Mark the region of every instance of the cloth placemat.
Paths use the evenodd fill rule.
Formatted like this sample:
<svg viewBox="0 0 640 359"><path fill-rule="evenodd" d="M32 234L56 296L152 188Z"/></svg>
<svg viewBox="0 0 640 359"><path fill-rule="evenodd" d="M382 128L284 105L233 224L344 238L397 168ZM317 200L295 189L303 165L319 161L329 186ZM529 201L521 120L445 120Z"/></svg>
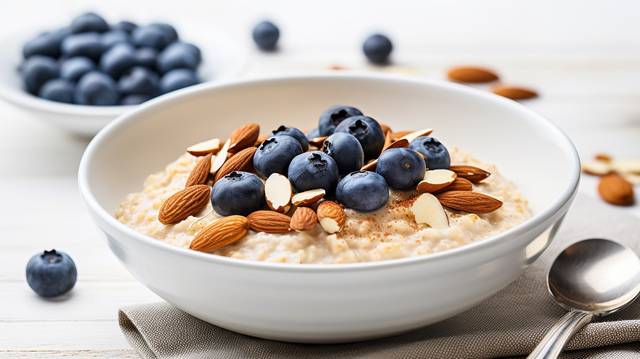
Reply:
<svg viewBox="0 0 640 359"><path fill-rule="evenodd" d="M640 219L585 195L579 195L550 247L519 279L497 294L474 308L445 321L399 336L366 342L332 345L303 345L264 340L235 333L201 321L165 303L155 303L125 307L119 310L119 324L127 339L143 358L264 358L269 357L292 358L330 357L334 359L351 358L472 358L515 357L528 354L548 330L565 312L553 302L546 290L546 274L551 262L564 247L578 240L597 237L614 239L629 246L640 254ZM571 340L567 348L566 358L640 358L640 304L636 303L618 313L588 325Z"/></svg>

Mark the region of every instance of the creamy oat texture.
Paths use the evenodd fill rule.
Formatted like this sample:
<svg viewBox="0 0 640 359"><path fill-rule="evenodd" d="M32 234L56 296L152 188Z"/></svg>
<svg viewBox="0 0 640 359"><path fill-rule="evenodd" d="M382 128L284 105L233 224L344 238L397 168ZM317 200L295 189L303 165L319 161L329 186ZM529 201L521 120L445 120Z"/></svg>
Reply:
<svg viewBox="0 0 640 359"><path fill-rule="evenodd" d="M343 263L376 261L425 255L457 247L498 234L522 222L530 216L527 202L516 189L514 185L500 174L495 166L482 163L463 151L454 148L451 152L452 164L462 164L473 165L487 170L493 174L486 180L474 187L474 191L485 193L503 201L503 206L495 212L481 215L446 210L450 221L450 228L439 230L416 224L406 199L415 194L411 192L392 191L388 205L372 213L362 213L346 209L347 220L344 230L337 234L327 235L319 226L311 233L268 234L250 231L248 236L234 244L219 250L215 254L234 258L260 261L294 263ZM196 217L190 217L175 225L162 225L157 218L158 211L165 199L183 188L187 178L196 161L196 157L186 153L177 160L166 167L164 171L152 175L147 178L141 192L129 194L119 206L115 215L118 220L139 232L173 245L187 248L197 232L209 223L219 218L212 210L211 203Z"/></svg>

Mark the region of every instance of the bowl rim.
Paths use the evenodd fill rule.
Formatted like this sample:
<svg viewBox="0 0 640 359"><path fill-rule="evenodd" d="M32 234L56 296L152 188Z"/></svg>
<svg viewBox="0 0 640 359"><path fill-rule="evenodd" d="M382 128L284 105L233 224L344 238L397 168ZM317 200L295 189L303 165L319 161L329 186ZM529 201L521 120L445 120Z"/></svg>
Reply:
<svg viewBox="0 0 640 359"><path fill-rule="evenodd" d="M160 250L172 252L202 261L251 269L312 272L351 271L378 269L422 263L435 262L461 256L474 251L494 247L502 243L507 239L519 236L529 231L552 217L572 199L577 190L580 176L580 163L578 153L574 145L567 135L554 124L532 110L511 100L466 86L438 80L416 79L398 75L362 73L345 71L340 73L314 72L305 72L300 74L272 75L213 83L204 83L176 91L157 100L150 101L123 115L111 122L96 135L86 148L79 166L78 183L81 196L87 207L105 224L129 239L136 240ZM509 107L537 120L537 124L547 129L550 136L568 153L570 158L571 174L568 185L557 199L544 209L518 225L496 235L451 249L426 255L378 261L337 264L313 264L279 263L246 260L214 255L171 245L140 233L120 222L110 213L100 205L91 191L89 180L89 167L94 155L104 141L129 124L132 119L158 105L166 105L179 102L183 99L206 91L268 83L279 83L304 80L328 80L326 79L378 80L428 86L456 91L471 96L493 102L499 105Z"/></svg>

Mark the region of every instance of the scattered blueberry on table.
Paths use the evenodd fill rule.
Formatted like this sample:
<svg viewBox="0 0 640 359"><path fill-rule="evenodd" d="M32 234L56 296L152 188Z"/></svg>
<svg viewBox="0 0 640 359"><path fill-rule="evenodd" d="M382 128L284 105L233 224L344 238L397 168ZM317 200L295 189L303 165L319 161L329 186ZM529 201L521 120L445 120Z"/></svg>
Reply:
<svg viewBox="0 0 640 359"><path fill-rule="evenodd" d="M382 34L373 34L366 39L363 44L363 51L368 60L372 63L378 65L383 65L389 63L389 58L392 51L393 47L391 40L386 36Z"/></svg>
<svg viewBox="0 0 640 359"><path fill-rule="evenodd" d="M19 69L26 91L41 98L62 103L103 106L139 104L156 96L201 82L196 71L203 60L199 47L180 39L178 32L171 24L158 22L149 24L139 25L126 20L111 24L98 14L89 11L74 18L69 25L40 34L24 44L22 50L24 60Z"/></svg>
<svg viewBox="0 0 640 359"><path fill-rule="evenodd" d="M273 51L276 49L278 41L280 36L280 32L278 28L275 24L270 21L263 21L255 25L252 32L252 36L255 43L260 50L265 51Z"/></svg>
<svg viewBox="0 0 640 359"><path fill-rule="evenodd" d="M70 291L75 285L77 278L77 270L74 262L69 255L61 251L57 251L54 249L49 251L46 250L33 256L29 261L26 268L26 276L28 285L40 296L47 298L56 297L64 294Z"/></svg>

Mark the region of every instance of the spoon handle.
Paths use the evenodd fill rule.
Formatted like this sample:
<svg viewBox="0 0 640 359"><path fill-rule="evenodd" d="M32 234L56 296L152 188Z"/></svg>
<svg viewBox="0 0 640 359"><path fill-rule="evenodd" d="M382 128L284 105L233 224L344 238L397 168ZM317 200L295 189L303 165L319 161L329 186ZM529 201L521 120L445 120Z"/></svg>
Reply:
<svg viewBox="0 0 640 359"><path fill-rule="evenodd" d="M527 358L530 359L546 359L557 358L568 341L573 335L576 332L593 319L593 315L588 313L574 310L565 314L547 333L536 347Z"/></svg>

